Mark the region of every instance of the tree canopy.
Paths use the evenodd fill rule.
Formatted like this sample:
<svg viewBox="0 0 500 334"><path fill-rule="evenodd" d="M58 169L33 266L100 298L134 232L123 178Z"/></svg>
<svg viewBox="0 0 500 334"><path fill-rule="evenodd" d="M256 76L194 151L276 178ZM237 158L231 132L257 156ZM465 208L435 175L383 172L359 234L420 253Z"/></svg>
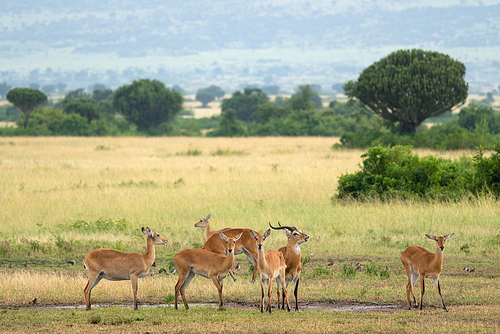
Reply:
<svg viewBox="0 0 500 334"><path fill-rule="evenodd" d="M237 120L236 115L236 111L232 109L228 109L223 111L221 115L221 119L218 128L206 135L213 136L239 137L245 135L245 129L241 123L241 122Z"/></svg>
<svg viewBox="0 0 500 334"><path fill-rule="evenodd" d="M172 92L173 91L180 93L181 95L185 95L186 93L186 92L182 87L178 85L174 85L172 88Z"/></svg>
<svg viewBox="0 0 500 334"><path fill-rule="evenodd" d="M81 115L83 118L87 119L88 123L95 119L100 119L100 107L98 103L93 100L89 99L75 99L65 105L64 110L65 114L69 114L73 113Z"/></svg>
<svg viewBox="0 0 500 334"><path fill-rule="evenodd" d="M7 93L6 97L8 101L14 105L23 112L25 119L24 124L24 128L27 128L29 118L34 109L47 102L47 96L41 91L36 89L28 88L14 88Z"/></svg>
<svg viewBox="0 0 500 334"><path fill-rule="evenodd" d="M218 99L222 98L225 94L225 93L220 87L215 85L212 85L208 87L201 90L208 92L217 98Z"/></svg>
<svg viewBox="0 0 500 334"><path fill-rule="evenodd" d="M464 104L468 93L468 85L465 81L465 65L441 53L417 49L396 51L365 69L356 81L349 81L344 86L345 93L351 100L357 98L374 113L392 122L398 122L406 132L416 132L421 123L427 118L438 116L458 105Z"/></svg>
<svg viewBox="0 0 500 334"><path fill-rule="evenodd" d="M211 93L207 91L203 90L199 90L196 95L196 100L202 102L202 108L206 108L208 104L209 103L215 100L215 96Z"/></svg>
<svg viewBox="0 0 500 334"><path fill-rule="evenodd" d="M224 111L228 109L233 109L236 111L236 115L238 119L248 122L252 120L252 115L256 110L258 106L269 102L269 97L258 88L245 88L244 93L237 91L233 93L231 98L223 100L221 109Z"/></svg>
<svg viewBox="0 0 500 334"><path fill-rule="evenodd" d="M489 131L493 133L500 133L500 115L494 111L492 107L483 105L483 104L472 102L468 106L461 108L461 109L458 115L458 123L461 127L470 131L474 131L478 125L482 122L486 122Z"/></svg>
<svg viewBox="0 0 500 334"><path fill-rule="evenodd" d="M41 87L41 90L47 94L49 95L53 93L56 89L56 86L51 84L47 85L45 85Z"/></svg>
<svg viewBox="0 0 500 334"><path fill-rule="evenodd" d="M102 90L98 89L94 89L92 93L92 99L97 102L98 102L109 99L112 97L113 91L110 89L106 89Z"/></svg>
<svg viewBox="0 0 500 334"><path fill-rule="evenodd" d="M262 87L262 90L265 94L270 95L277 95L279 92L280 91L280 87L276 85L270 85L272 86L268 86Z"/></svg>
<svg viewBox="0 0 500 334"><path fill-rule="evenodd" d="M55 86L59 93L61 93L66 89L67 85L68 84L62 83L57 83Z"/></svg>
<svg viewBox="0 0 500 334"><path fill-rule="evenodd" d="M298 92L292 95L288 102L293 110L297 110L318 109L322 107L322 101L320 96L314 91L313 86L309 85L303 85L299 87Z"/></svg>
<svg viewBox="0 0 500 334"><path fill-rule="evenodd" d="M137 125L139 130L147 131L158 126L163 123L171 121L178 112L182 109L183 97L178 93L170 90L161 82L156 80L142 79L134 81L132 84L122 86L117 89L113 95L113 109L121 114L124 118Z"/></svg>

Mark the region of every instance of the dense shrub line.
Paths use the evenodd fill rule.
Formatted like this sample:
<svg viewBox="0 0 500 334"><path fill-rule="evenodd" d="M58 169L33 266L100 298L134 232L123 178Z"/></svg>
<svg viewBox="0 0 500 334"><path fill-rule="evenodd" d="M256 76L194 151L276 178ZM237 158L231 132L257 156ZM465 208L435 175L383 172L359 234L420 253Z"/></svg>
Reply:
<svg viewBox="0 0 500 334"><path fill-rule="evenodd" d="M500 141L500 114L490 106L473 102L466 107L462 108L458 114L449 114L438 119L439 123L429 128L425 125L420 128L418 133L413 134L407 133L397 124L383 121L377 118L372 118L373 122L361 122L352 129L347 129L341 136L340 143L335 147L352 148L367 148L379 145L385 146L410 145L416 148L425 148L449 150L458 149L474 149L480 146L493 146Z"/></svg>
<svg viewBox="0 0 500 334"><path fill-rule="evenodd" d="M484 157L485 149L479 147L476 153L472 158L464 157L454 161L429 155L421 158L412 152L412 146L396 146L388 149L379 145L371 148L360 157L364 159L360 171L353 174L346 174L341 176L338 181L337 194L333 196L331 200L360 199L365 200L374 198L383 199L433 199L451 201L483 195L493 195L497 198L500 193L500 145L496 145L492 150L492 154L488 157Z"/></svg>
<svg viewBox="0 0 500 334"><path fill-rule="evenodd" d="M155 126L141 128L113 109L111 100L114 93L109 89L96 90L91 94L87 94L81 89L68 93L65 98L56 103L50 101L46 107L37 109L32 113L28 125L24 129L21 114L14 106L0 106L0 119L9 120L17 119L18 127L0 128L0 136L207 136L211 137L266 136L340 136L340 142L336 147L349 148L367 148L380 145L384 147L400 145L410 145L415 148L427 148L444 150L461 149L474 149L480 146L493 146L500 141L500 113L489 105L482 102L473 102L456 113L448 112L429 120L436 124L428 128L425 124L420 127L417 133L412 132L397 122L391 122L376 116L357 101L346 103L331 101L328 107L323 107L321 97L308 86L300 86L298 91L289 98L276 97L272 102L260 89L246 89L244 93L237 92L230 98L222 101L222 114L216 117L196 119L182 117L187 111L183 110L165 122Z"/></svg>

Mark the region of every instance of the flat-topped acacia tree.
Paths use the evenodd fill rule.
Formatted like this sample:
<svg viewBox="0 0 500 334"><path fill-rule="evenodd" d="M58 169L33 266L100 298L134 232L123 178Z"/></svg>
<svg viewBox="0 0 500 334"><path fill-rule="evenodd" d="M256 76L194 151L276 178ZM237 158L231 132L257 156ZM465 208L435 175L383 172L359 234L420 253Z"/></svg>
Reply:
<svg viewBox="0 0 500 334"><path fill-rule="evenodd" d="M363 70L357 81L349 81L344 86L345 93L351 100L358 99L374 113L392 122L399 122L405 132L417 132L418 128L425 119L440 115L454 107L464 104L468 95L468 85L464 80L466 68L464 64L451 58L447 55L436 52L414 49L410 50L400 50L392 53Z"/></svg>
<svg viewBox="0 0 500 334"><path fill-rule="evenodd" d="M14 88L8 92L6 96L7 100L18 108L24 115L24 128L27 128L29 118L34 110L38 107L47 102L47 98L46 94L39 90L30 88Z"/></svg>

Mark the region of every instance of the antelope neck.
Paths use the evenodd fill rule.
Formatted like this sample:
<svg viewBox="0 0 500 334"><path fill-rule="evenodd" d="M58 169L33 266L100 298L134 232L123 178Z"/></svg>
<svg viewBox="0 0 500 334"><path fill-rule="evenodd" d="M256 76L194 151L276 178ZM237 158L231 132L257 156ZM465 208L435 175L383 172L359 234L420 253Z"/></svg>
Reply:
<svg viewBox="0 0 500 334"><path fill-rule="evenodd" d="M148 259L147 263L153 264L155 257L155 245L153 240L148 236L147 241L147 250L145 254L144 255L145 258Z"/></svg>
<svg viewBox="0 0 500 334"><path fill-rule="evenodd" d="M205 235L207 241L209 237L211 232L210 229L210 224L207 224L204 229L205 229Z"/></svg>

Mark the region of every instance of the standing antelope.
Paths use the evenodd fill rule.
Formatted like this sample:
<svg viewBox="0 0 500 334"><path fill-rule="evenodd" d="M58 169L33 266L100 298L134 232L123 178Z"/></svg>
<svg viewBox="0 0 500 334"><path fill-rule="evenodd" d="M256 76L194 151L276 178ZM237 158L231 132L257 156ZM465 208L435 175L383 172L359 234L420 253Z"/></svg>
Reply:
<svg viewBox="0 0 500 334"><path fill-rule="evenodd" d="M227 276L230 269L234 263L234 250L236 242L240 239L241 233L235 237L227 237L224 233L220 232L218 237L225 243L228 256L224 256L201 249L188 248L181 251L174 256L174 263L179 276L178 280L175 286L175 300L174 305L176 310L178 303L178 296L180 292L186 310L189 309L185 296L185 291L196 274L207 278L211 278L218 290L219 300L219 306L222 307L222 299L223 279Z"/></svg>
<svg viewBox="0 0 500 334"><path fill-rule="evenodd" d="M286 298L287 310L290 311L287 291L286 290L284 281L286 264L282 253L275 250L269 250L265 252L263 246L264 242L271 232L269 228L263 236L252 231L249 232L255 240L258 250L258 264L262 295L261 304L261 312L264 313L264 296L265 284L268 284L268 309L269 313L272 313L271 306L272 282L275 278L277 282L278 310L280 306L280 287L282 288L283 294L283 298Z"/></svg>
<svg viewBox="0 0 500 334"><path fill-rule="evenodd" d="M152 232L149 227L142 227L142 233L147 235L147 250L145 254L134 253L126 253L114 250L104 249L98 249L86 254L83 260L83 266L88 269L89 275L89 279L84 291L87 311L91 309L91 302L90 297L92 289L99 283L102 278L113 281L130 280L132 285L134 304L134 309L137 310L137 298L138 278L144 277L155 260L155 245L166 245L168 241L155 232Z"/></svg>
<svg viewBox="0 0 500 334"><path fill-rule="evenodd" d="M289 283L293 281L295 301L295 310L298 311L298 301L297 297L298 293L298 287L300 279L300 274L302 269L300 244L308 241L309 236L303 233L294 226L281 226L278 221L279 227L274 227L269 223L270 227L276 230L283 229L288 239L286 246L279 249L279 250L283 255L286 264L285 277L285 291ZM282 309L284 309L284 294L283 297L283 302Z"/></svg>
<svg viewBox="0 0 500 334"><path fill-rule="evenodd" d="M216 231L210 231L210 224L209 220L211 217L211 213L195 224L195 227L205 228L206 244L201 248L210 252L222 255L226 252L225 244L223 240L219 238L218 233L223 232L228 237L234 237L241 233L241 237L236 244L234 250L235 256L244 253L249 261L254 267L252 282L254 282L258 271L257 260L258 253L255 242L250 234L251 229L243 228L226 228ZM229 273L234 280L236 280L233 273L234 271L234 265Z"/></svg>
<svg viewBox="0 0 500 334"><path fill-rule="evenodd" d="M439 276L442 270L443 257L443 253L445 246L445 241L453 236L455 234L453 233L442 236L436 236L425 234L426 237L436 241L436 253L432 253L424 248L417 246L410 246L401 254L401 260L406 272L409 281L406 287L407 295L408 309L411 309L411 296L413 299L413 303L417 308L415 296L413 292L413 287L416 282L418 277L420 277L421 298L420 301L419 309L422 310L423 302L423 297L425 289L424 284L424 278L430 278L434 280L434 284L440 297L442 306L445 311L448 311L444 303L441 292L439 281Z"/></svg>

